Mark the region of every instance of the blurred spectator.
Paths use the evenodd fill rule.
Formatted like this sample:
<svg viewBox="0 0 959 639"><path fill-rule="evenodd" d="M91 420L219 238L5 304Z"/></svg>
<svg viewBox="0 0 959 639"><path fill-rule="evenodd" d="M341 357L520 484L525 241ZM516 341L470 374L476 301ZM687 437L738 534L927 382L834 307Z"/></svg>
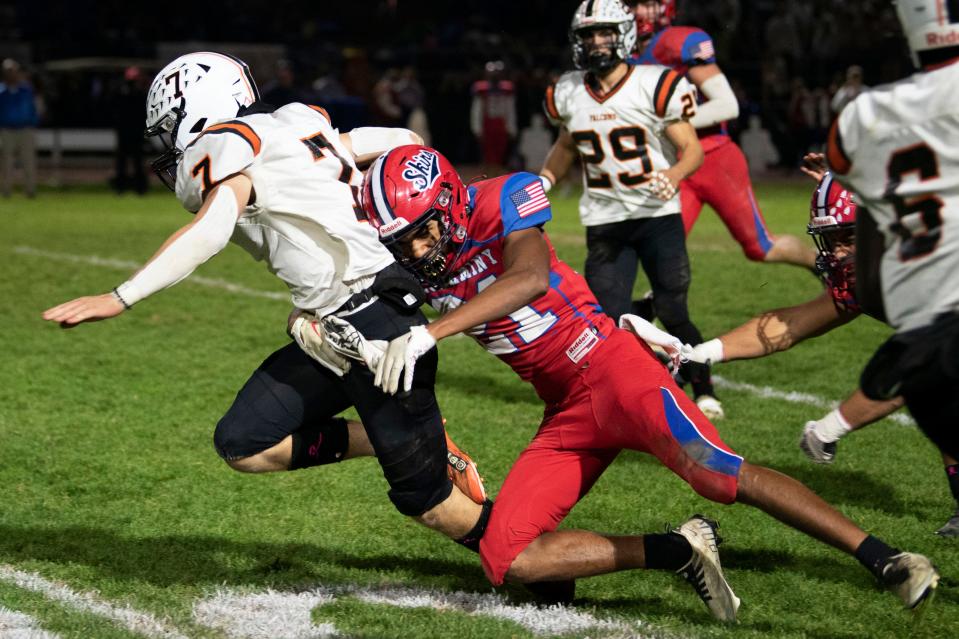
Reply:
<svg viewBox="0 0 959 639"><path fill-rule="evenodd" d="M123 78L113 102L113 120L117 137L116 164L116 173L112 184L118 194L131 189L142 195L147 191L147 178L144 168L143 146L144 142L144 111L150 79L136 66L125 68Z"/></svg>
<svg viewBox="0 0 959 639"><path fill-rule="evenodd" d="M511 81L503 78L505 66L501 60L487 62L485 66L484 79L476 81L472 87L472 103L470 113L470 127L480 146L484 171L491 175L498 175L507 161L511 143L517 135L515 88Z"/></svg>
<svg viewBox="0 0 959 639"><path fill-rule="evenodd" d="M779 163L780 159L779 154L773 144L769 131L763 128L760 117L756 115L750 115L747 127L740 135L740 145L747 159L750 174L754 176L764 175L769 169Z"/></svg>
<svg viewBox="0 0 959 639"><path fill-rule="evenodd" d="M412 65L408 65L400 71L394 88L397 101L402 108L405 126L422 137L425 145L429 146L431 137L425 107L425 92L417 77L416 69Z"/></svg>
<svg viewBox="0 0 959 639"><path fill-rule="evenodd" d="M546 156L553 142L553 138L551 130L547 128L544 116L534 113L530 118L530 125L522 130L519 137L518 151L523 161L523 169L538 172L540 167L544 164Z"/></svg>
<svg viewBox="0 0 959 639"><path fill-rule="evenodd" d="M2 83L0 83L0 141L2 157L2 193L4 197L9 197L12 191L15 155L19 154L21 167L24 175L24 192L29 197L34 197L36 193L36 127L38 123L38 112L33 88L23 75L19 63L9 58L2 61Z"/></svg>
<svg viewBox="0 0 959 639"><path fill-rule="evenodd" d="M793 167L799 166L802 158L807 152L812 143L812 133L816 119L816 106L812 95L806 86L804 81L801 77L797 77L792 80L789 108L788 112L790 137L792 141L792 157L786 158L788 166Z"/></svg>
<svg viewBox="0 0 959 639"><path fill-rule="evenodd" d="M863 71L861 66L853 65L847 68L845 83L839 89L833 97L831 103L832 111L836 114L840 113L845 106L867 88L863 81Z"/></svg>
<svg viewBox="0 0 959 639"><path fill-rule="evenodd" d="M396 68L389 68L374 85L372 91L373 106L377 119L377 124L388 127L398 127L405 126L406 122L402 108L399 102L396 89L400 74Z"/></svg>
<svg viewBox="0 0 959 639"><path fill-rule="evenodd" d="M261 94L262 101L273 106L278 107L295 102L310 102L302 91L296 87L295 74L291 63L287 60L280 60L276 66L276 78L265 86Z"/></svg>

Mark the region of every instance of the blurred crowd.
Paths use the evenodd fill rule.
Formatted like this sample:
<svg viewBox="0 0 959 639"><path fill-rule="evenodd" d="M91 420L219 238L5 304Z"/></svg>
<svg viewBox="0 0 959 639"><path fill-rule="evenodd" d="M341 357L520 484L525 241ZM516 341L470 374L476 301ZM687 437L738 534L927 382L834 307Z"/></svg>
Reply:
<svg viewBox="0 0 959 639"><path fill-rule="evenodd" d="M116 0L48 2L17 2L13 12L0 12L0 53L4 40L17 42L29 55L21 83L32 91L38 108L32 126L115 128L120 151L114 185L119 189L145 189L137 131L149 78L165 60L158 59L159 42L198 42L228 50L237 43L280 43L283 54L267 62L251 61L265 101L278 105L299 100L324 106L343 131L364 124L411 127L454 160L494 167L537 169L553 135L540 115L543 91L563 71L572 67L566 31L576 1L529 0L519 13L514 3L498 0L460 2L383 0L339 5L334 16L322 3L285 2L265 16L262 3L238 0L228 13L209 5L165 13L162 21ZM719 62L739 97L742 117L731 128L758 170L794 170L805 151L819 147L837 110L864 87L904 77L911 69L890 2L883 0L816 0L800 3L777 0L694 2L680 0L677 23L701 27L713 37ZM98 56L99 63L65 67L52 62ZM137 64L102 62L110 59L142 61Z"/></svg>

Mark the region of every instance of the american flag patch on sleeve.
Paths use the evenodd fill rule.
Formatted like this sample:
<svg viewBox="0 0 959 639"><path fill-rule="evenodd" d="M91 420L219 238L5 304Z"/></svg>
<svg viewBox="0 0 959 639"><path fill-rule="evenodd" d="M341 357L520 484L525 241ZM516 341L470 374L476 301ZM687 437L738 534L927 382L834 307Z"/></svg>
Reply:
<svg viewBox="0 0 959 639"><path fill-rule="evenodd" d="M523 218L549 207L549 202L541 181L537 180L526 186L522 189L510 195L510 199L515 206L520 217Z"/></svg>
<svg viewBox="0 0 959 639"><path fill-rule="evenodd" d="M700 42L692 52L694 58L702 60L708 60L716 56L712 40L708 39L706 41Z"/></svg>

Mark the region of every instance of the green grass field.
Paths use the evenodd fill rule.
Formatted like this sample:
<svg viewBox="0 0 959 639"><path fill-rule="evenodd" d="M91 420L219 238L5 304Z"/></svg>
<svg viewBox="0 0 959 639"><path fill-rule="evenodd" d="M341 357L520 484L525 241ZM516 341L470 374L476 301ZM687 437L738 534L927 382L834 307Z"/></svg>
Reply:
<svg viewBox="0 0 959 639"><path fill-rule="evenodd" d="M249 292L283 293L279 281L233 246L209 262L190 279L142 303L121 318L66 331L40 321L41 310L76 296L110 290L188 218L168 192L118 198L105 191L80 189L0 201L0 248L3 345L0 391L0 636L109 637L529 637L533 636L774 637L943 637L959 614L959 542L931 534L954 510L936 450L912 427L888 419L842 441L836 463L823 468L809 463L796 446L803 423L826 412L820 405L758 396L757 389L804 393L835 402L855 387L860 369L889 330L867 317L777 357L716 367L727 418L718 426L726 441L750 460L792 474L890 544L928 554L944 576L936 600L917 622L852 559L795 532L744 506L723 507L703 500L649 456L624 452L564 525L620 534L656 531L700 511L721 521L725 572L743 602L735 628L715 623L690 587L672 574L628 572L580 581L572 609L535 611L521 588L506 587L493 596L475 555L400 517L385 498L386 484L372 458L300 472L255 476L232 472L212 450L212 428L246 378L265 356L284 343L288 300ZM467 338L442 342L438 395L453 438L476 458L494 495L515 456L534 433L543 410L533 391ZM748 263L716 217L707 209L691 236L693 318L709 338L762 310L806 301L820 285L801 269ZM758 187L758 197L773 231L803 234L811 182ZM580 269L586 252L574 198L557 197L549 231L561 257ZM242 287L228 291L218 280Z"/></svg>

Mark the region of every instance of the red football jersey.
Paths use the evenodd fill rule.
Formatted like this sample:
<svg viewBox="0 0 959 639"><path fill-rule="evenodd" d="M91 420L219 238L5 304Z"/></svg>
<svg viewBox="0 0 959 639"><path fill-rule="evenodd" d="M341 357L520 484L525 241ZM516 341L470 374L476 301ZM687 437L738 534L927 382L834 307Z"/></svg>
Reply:
<svg viewBox="0 0 959 639"><path fill-rule="evenodd" d="M550 254L549 290L542 297L504 317L470 329L468 333L487 349L507 363L526 381L532 381L537 388L565 380L576 368L579 361L614 330L614 322L603 313L583 277L558 258L547 236ZM448 312L472 298L489 285L504 271L502 254L505 237L511 232L541 226L551 218L551 209L538 177L528 173L516 173L478 182L468 188L471 212L468 223L466 246L456 261L447 287L427 290L430 303L439 313Z"/></svg>

